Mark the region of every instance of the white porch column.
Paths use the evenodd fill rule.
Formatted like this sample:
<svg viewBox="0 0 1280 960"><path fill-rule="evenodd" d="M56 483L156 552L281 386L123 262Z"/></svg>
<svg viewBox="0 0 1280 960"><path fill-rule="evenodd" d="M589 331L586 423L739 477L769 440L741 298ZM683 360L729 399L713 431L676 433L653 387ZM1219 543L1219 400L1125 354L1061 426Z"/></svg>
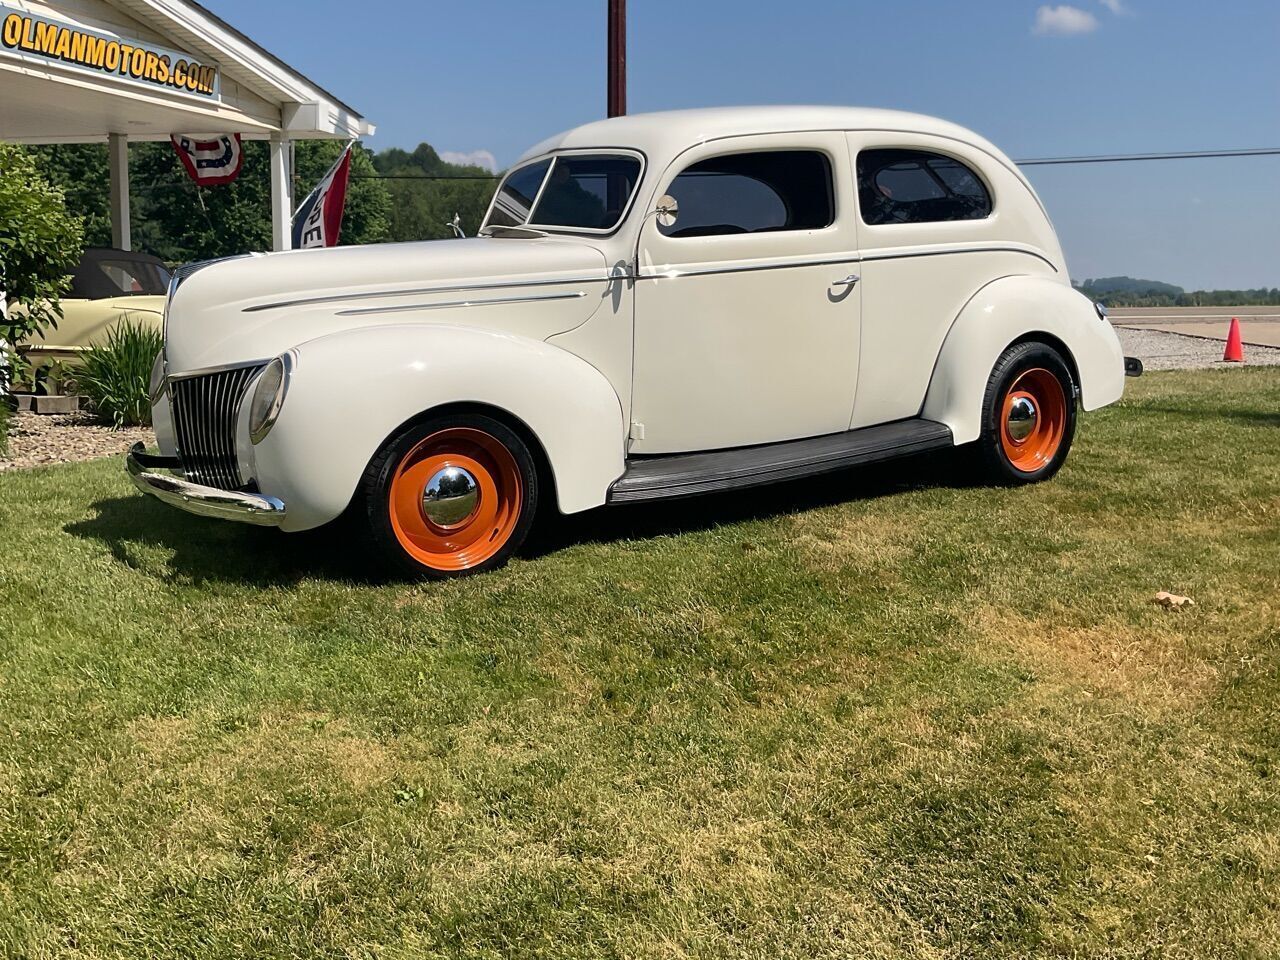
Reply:
<svg viewBox="0 0 1280 960"><path fill-rule="evenodd" d="M270 144L271 196L271 209L273 250L280 251L291 249L291 243L293 202L290 172L290 143L283 133L277 133L272 136Z"/></svg>
<svg viewBox="0 0 1280 960"><path fill-rule="evenodd" d="M128 155L128 142L126 134L110 133L108 139L110 186L110 209L112 229L112 244L116 249L131 250L130 199Z"/></svg>

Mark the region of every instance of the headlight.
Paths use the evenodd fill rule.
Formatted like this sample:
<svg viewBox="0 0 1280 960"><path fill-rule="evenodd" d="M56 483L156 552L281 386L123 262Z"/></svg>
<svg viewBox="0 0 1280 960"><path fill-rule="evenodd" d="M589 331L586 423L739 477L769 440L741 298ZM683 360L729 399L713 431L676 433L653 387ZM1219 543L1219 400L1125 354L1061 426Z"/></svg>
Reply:
<svg viewBox="0 0 1280 960"><path fill-rule="evenodd" d="M259 377L252 396L248 423L251 442L256 445L267 436L279 415L287 392L289 377L292 367L291 354L285 354L270 362Z"/></svg>
<svg viewBox="0 0 1280 960"><path fill-rule="evenodd" d="M163 348L157 356L152 368L150 376L148 394L150 403L153 407L159 401L167 387L167 380L164 374L164 353Z"/></svg>

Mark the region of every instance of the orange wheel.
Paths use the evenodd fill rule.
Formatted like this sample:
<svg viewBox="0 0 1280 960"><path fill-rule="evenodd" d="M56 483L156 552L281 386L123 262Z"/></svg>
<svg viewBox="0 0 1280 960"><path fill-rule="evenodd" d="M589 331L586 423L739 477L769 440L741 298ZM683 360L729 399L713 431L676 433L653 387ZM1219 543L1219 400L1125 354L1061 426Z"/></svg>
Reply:
<svg viewBox="0 0 1280 960"><path fill-rule="evenodd" d="M1005 393L1000 418L1000 441L1005 454L1014 469L1029 474L1037 472L1052 462L1061 447L1067 424L1067 400L1062 383L1056 375L1047 369L1036 367L1024 371L1017 375Z"/></svg>
<svg viewBox="0 0 1280 960"><path fill-rule="evenodd" d="M385 558L412 575L431 577L455 576L501 566L518 547L530 528L537 497L537 477L531 457L523 442L505 425L482 415L458 415L412 426L388 443L366 470L366 511L375 545Z"/></svg>
<svg viewBox="0 0 1280 960"><path fill-rule="evenodd" d="M1039 482L1051 478L1063 465L1073 442L1077 420L1076 391L1069 361L1055 347L1039 341L1027 341L1008 347L998 359L990 375L983 398L981 431L970 458L982 477L999 484L1015 485Z"/></svg>

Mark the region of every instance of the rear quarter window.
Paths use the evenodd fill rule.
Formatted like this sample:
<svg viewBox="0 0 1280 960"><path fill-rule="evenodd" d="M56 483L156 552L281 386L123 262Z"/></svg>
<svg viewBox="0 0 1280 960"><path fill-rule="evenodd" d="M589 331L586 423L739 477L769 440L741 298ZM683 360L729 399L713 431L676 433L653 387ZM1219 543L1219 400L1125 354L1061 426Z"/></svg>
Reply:
<svg viewBox="0 0 1280 960"><path fill-rule="evenodd" d="M977 173L958 159L930 152L900 149L874 149L861 151L856 159L859 203L863 221L869 225L979 220L990 216L993 206L991 194Z"/></svg>

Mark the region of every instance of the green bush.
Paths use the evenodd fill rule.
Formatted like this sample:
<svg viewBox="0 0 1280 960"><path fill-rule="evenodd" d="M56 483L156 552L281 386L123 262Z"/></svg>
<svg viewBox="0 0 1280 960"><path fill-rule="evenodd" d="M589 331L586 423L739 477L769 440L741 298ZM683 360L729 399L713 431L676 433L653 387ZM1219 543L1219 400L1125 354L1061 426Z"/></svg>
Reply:
<svg viewBox="0 0 1280 960"><path fill-rule="evenodd" d="M155 359L162 347L162 334L150 327L125 321L110 330L105 343L92 347L83 354L81 364L73 373L80 393L88 396L99 415L112 421L116 428L151 423L151 407L149 397L149 378Z"/></svg>
<svg viewBox="0 0 1280 960"><path fill-rule="evenodd" d="M51 186L39 172L31 156L19 145L0 143L0 288L8 299L10 307L7 320L0 317L0 339L14 345L47 326L55 326L61 315L60 297L69 290L69 274L80 258L83 245L83 222L67 212L62 191Z"/></svg>

